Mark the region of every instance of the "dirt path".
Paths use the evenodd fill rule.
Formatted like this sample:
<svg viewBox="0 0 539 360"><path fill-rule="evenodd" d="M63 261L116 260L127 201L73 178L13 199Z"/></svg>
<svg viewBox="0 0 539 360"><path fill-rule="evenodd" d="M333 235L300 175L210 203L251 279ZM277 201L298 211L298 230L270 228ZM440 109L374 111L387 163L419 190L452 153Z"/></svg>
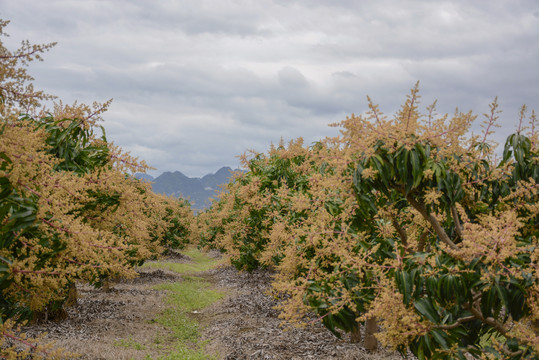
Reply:
<svg viewBox="0 0 539 360"><path fill-rule="evenodd" d="M202 341L208 359L367 359L371 360L388 359L402 359L398 355L385 352L370 354L359 346L336 338L318 323L303 329L282 330L277 311L272 308L277 304L275 300L265 294L270 285L271 278L268 272L240 273L230 267L221 267L198 274L226 294L225 298L200 311L193 311L190 315L200 323ZM171 331L154 321L168 306L165 301L166 291L155 289L155 285L166 282L178 282L183 280L180 274L168 270L146 268L139 270L140 277L133 281L117 283L108 291L78 285L79 299L76 307L69 309L69 318L59 323L49 321L28 327L26 331L31 335L48 332L47 338L55 341L58 346L82 355L82 360L196 359L190 356L179 358L173 344L177 344ZM186 261L172 257L171 262Z"/></svg>
<svg viewBox="0 0 539 360"><path fill-rule="evenodd" d="M275 300L265 294L270 287L271 277L269 273L264 271L258 271L251 274L245 273L239 273L231 267L209 270L206 276L210 277L217 287L227 290L228 296L223 300L206 309L201 317L207 325L203 333L203 338L209 342L205 349L211 353L217 352L220 359L287 359L337 359L341 360L356 359L376 360L385 359L403 359L399 355L381 351L375 354L370 354L360 346L338 339L317 322L306 328L300 329L295 328L284 330L280 325L282 321L278 317L278 311L272 309L278 304Z"/></svg>
<svg viewBox="0 0 539 360"><path fill-rule="evenodd" d="M36 335L45 332L49 334L44 339L55 341L56 346L81 355L80 359L85 360L140 359L157 358L166 354L167 350L166 344L168 331L153 320L167 307L164 302L165 292L153 289L154 285L164 282L182 281L180 276L170 271L162 270L145 269L139 272L141 276L133 281L116 284L108 291L87 286L77 286L79 298L76 306L68 309L68 319L58 322L47 321L27 327L25 331L30 335ZM163 337L161 342L158 337Z"/></svg>

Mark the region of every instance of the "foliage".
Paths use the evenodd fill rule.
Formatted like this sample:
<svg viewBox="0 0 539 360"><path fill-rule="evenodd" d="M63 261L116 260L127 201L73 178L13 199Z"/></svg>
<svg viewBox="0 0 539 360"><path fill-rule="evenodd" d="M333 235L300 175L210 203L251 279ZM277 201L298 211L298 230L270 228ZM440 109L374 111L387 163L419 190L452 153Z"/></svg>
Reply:
<svg viewBox="0 0 539 360"><path fill-rule="evenodd" d="M278 264L282 256L280 244L270 238L274 224L294 223L301 219L301 214L296 212L291 208L290 197L292 193L306 190L307 178L295 170L299 166L310 166L305 161L308 150L303 145L303 141L299 139L290 143L287 149L282 142L278 147L272 147L268 154L253 154L252 158L243 157L243 165L250 170L245 173L238 173L232 182L227 185L226 190L219 194L219 201L214 203L211 209L197 216L201 229L200 244L209 248L213 247L225 250L230 257L230 261L236 268L250 271L261 266L265 267Z"/></svg>
<svg viewBox="0 0 539 360"><path fill-rule="evenodd" d="M160 237L160 245L176 249L184 249L186 245L192 242L192 228L195 224L195 220L193 212L188 201L184 199L178 199L161 195L155 195L162 198L161 200L165 206L165 212L162 219L168 223ZM156 241L159 237L155 236Z"/></svg>
<svg viewBox="0 0 539 360"><path fill-rule="evenodd" d="M13 52L4 47L1 38L4 36L8 36L3 30L10 22L0 19L0 99L2 104L7 107L19 107L27 112L35 108L40 106L40 101L54 98L53 96L46 94L42 91L35 91L32 82L35 79L27 73L25 66L30 62L35 60L42 61L41 54L50 50L57 43L52 43L41 45L30 44L29 41L23 41L20 48Z"/></svg>
<svg viewBox="0 0 539 360"><path fill-rule="evenodd" d="M147 170L148 165L131 157L106 140L104 128L98 124L110 103L87 105L75 104L68 106L58 102L49 110L37 111L41 101L52 98L32 88L30 77L23 66L35 59L40 59L39 55L53 45L35 46L23 41L22 48L13 53L0 44L0 289L0 318L2 326L2 338L17 338L10 331L12 320L22 321L43 312L48 316L60 311L65 302L73 299L74 281L83 281L100 286L104 280L113 277L132 277L136 275L132 267L160 254L165 246L182 246L188 238L189 221L193 218L187 203L153 194L149 185L136 179L132 174ZM3 29L7 22L0 21L0 36ZM2 357L10 351L9 347L2 350ZM31 344L20 337L19 343Z"/></svg>
<svg viewBox="0 0 539 360"><path fill-rule="evenodd" d="M68 353L61 349L55 349L53 343L43 344L43 336L41 336L37 339L30 338L20 331L20 323L17 327L13 320L8 320L4 322L0 318L0 333L3 335L0 338L0 354L4 360L32 359L39 360L44 359L57 360L69 358L76 358L80 355L72 353Z"/></svg>
<svg viewBox="0 0 539 360"><path fill-rule="evenodd" d="M493 147L488 141L499 112L495 100L484 123L482 136L469 135L469 129L476 116L457 112L451 117L437 115L433 103L423 115L418 110L418 90L417 85L394 118L388 120L369 99L370 112L362 116L352 115L342 122L341 136L325 140L310 150L291 148L256 156L247 164L250 171L235 181L210 210L213 222L201 215L213 237L205 238L229 252L235 261L250 258L249 265L268 264L269 253L278 272L274 286L277 290L288 295L282 308L282 318L299 323L306 311L315 310L325 325L337 335L356 331L359 322L376 319L382 330L376 337L384 344L404 352L410 350L420 358L465 358L465 353L492 358L536 358L539 351L538 226L538 144L535 113L530 116L531 131L525 136L523 125L527 109L521 109L519 130L507 139L501 160L496 158ZM264 186L271 177L259 170L298 156L303 160L285 171L301 181L294 183L271 181L271 191ZM276 204L286 204L284 212L272 211Z"/></svg>

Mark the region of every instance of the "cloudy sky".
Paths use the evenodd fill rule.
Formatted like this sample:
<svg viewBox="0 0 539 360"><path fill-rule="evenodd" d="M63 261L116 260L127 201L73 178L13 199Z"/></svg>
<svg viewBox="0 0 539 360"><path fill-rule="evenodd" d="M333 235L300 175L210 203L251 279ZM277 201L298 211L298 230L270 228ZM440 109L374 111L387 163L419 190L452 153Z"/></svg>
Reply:
<svg viewBox="0 0 539 360"><path fill-rule="evenodd" d="M428 1L388 0L367 1L351 0L132 0L97 1L93 0L0 0L0 18L11 21L5 31L12 36L1 40L12 50L25 38L34 43L59 42L45 57L45 62L32 64L29 71L36 79L36 87L58 96L65 102L79 101L88 103L115 99L104 122L108 138L156 168L151 174L179 170L190 176L200 176L217 170L224 165L238 167L238 156L249 148L262 152L282 137L287 140L301 136L309 143L337 132L326 124L344 119L347 114L365 112L368 94L388 115L397 110L411 87L419 80L423 107L438 99L438 112L453 112L455 108L480 114L487 112L489 104L497 95L502 108L500 138L515 129L519 107L524 103L539 111L539 4L538 0Z"/></svg>

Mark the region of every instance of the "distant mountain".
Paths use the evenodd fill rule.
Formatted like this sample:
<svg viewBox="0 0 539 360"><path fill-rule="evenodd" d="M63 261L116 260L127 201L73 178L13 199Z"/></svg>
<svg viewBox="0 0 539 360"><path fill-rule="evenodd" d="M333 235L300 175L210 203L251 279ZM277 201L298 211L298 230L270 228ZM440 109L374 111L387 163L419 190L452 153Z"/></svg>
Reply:
<svg viewBox="0 0 539 360"><path fill-rule="evenodd" d="M136 178L148 181L154 181L154 177L150 175L141 173L138 173L134 176L136 176Z"/></svg>
<svg viewBox="0 0 539 360"><path fill-rule="evenodd" d="M229 167L223 167L214 174L210 174L206 175L201 178L192 178L185 175L179 171L171 172L166 172L155 178L146 174L135 174L137 178L153 182L152 185L153 192L189 199L194 210L203 210L211 205L210 198L215 197L220 186L229 182L233 170Z"/></svg>

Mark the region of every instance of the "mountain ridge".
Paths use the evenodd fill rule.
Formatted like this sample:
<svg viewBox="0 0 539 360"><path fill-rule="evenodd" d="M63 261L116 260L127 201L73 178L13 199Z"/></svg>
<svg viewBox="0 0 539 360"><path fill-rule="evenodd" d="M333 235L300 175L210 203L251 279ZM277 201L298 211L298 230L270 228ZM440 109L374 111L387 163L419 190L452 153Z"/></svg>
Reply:
<svg viewBox="0 0 539 360"><path fill-rule="evenodd" d="M227 184L232 176L234 171L239 171L238 169L234 170L227 166L224 166L214 173L207 174L201 177L189 177L179 171L169 172L165 172L155 178L151 175L139 173L135 174L135 177L152 183L152 190L156 193L164 194L170 196L185 198L191 202L191 207L196 211L203 210L211 205L210 198L216 196L221 185Z"/></svg>

